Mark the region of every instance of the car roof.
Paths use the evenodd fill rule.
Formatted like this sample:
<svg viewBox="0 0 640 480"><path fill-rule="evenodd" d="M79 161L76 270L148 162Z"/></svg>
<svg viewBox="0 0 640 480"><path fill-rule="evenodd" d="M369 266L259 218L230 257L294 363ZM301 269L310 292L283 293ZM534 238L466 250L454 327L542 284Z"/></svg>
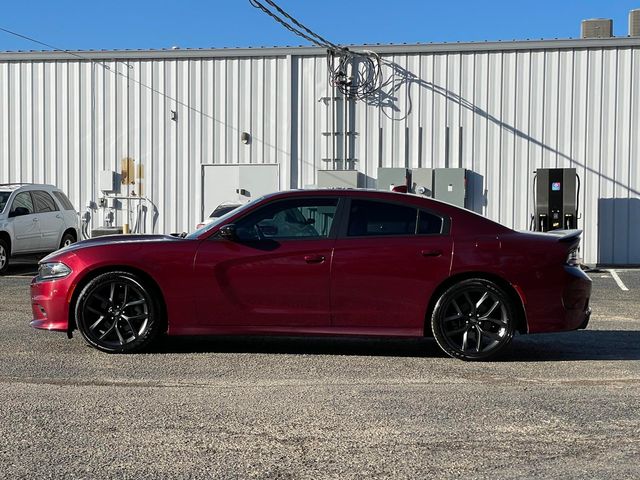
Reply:
<svg viewBox="0 0 640 480"><path fill-rule="evenodd" d="M384 200L427 205L431 203L445 207L458 208L451 204L443 201L421 195L383 190L359 188L323 188L321 189L299 189L289 190L267 194L265 197L270 199L303 196L342 196L368 198L375 198Z"/></svg>
<svg viewBox="0 0 640 480"><path fill-rule="evenodd" d="M56 186L49 184L24 183L0 183L0 191L9 191L13 192L19 189L32 190L40 189L53 190L59 190Z"/></svg>
<svg viewBox="0 0 640 480"><path fill-rule="evenodd" d="M403 203L418 208L430 209L462 220L472 228L480 224L502 231L512 231L508 227L485 217L479 213L437 199L416 194L373 189L353 188L328 188L326 189L304 189L283 191L265 195L264 199L290 198L304 196L314 197L323 196L345 196L353 198L364 198Z"/></svg>

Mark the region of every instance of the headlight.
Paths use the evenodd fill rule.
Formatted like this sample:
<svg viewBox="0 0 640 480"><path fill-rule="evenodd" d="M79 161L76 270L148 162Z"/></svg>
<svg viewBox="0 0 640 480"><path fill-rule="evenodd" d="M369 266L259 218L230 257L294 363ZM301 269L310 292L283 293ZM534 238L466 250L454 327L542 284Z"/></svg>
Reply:
<svg viewBox="0 0 640 480"><path fill-rule="evenodd" d="M50 263L40 263L39 268L37 279L39 281L49 280L62 278L67 276L73 271L63 263L59 262L52 262Z"/></svg>

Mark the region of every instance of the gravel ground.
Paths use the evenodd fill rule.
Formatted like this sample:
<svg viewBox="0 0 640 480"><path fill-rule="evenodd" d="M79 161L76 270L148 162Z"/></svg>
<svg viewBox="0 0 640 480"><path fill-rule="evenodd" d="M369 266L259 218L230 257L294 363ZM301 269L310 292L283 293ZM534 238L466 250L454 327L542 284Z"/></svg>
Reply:
<svg viewBox="0 0 640 480"><path fill-rule="evenodd" d="M510 352L494 363L465 363L445 357L432 340L373 340L365 339L224 337L203 339L165 339L149 354L123 356L105 355L85 346L81 339L31 329L28 289L30 267L19 266L0 282L0 475L7 478L368 478L640 478L640 299L640 271L617 271L629 291L622 291L608 272L594 272L593 319L587 331L517 337Z"/></svg>

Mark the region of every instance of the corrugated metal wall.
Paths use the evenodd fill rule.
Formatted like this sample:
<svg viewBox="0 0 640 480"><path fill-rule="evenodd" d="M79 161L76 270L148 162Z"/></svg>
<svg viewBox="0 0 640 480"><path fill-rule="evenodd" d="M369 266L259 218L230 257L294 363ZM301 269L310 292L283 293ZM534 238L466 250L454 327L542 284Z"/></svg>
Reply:
<svg viewBox="0 0 640 480"><path fill-rule="evenodd" d="M54 183L66 190L78 210L99 197L97 174L104 169L119 170L123 158L132 158L141 168L142 195L151 199L142 230L165 232L188 230L200 219L200 163L281 163L281 189L315 184L316 171L331 166L331 92L328 86L326 58L319 49L317 54L270 54L270 49L234 58L230 53L191 58L145 55L100 63L42 55L8 60L0 57L0 182L23 181ZM501 50L428 51L383 54L385 89L365 102L334 100L336 115L336 157L345 158L343 131L348 130L346 154L374 187L377 167L465 167L483 178L483 189L473 193L472 208L515 229L528 229L532 209L533 170L542 167L576 167L582 181L580 228L584 228L583 256L588 263L640 264L640 137L640 46L592 47L510 49L507 42ZM123 192L141 194L138 184L126 186ZM242 144L240 134L249 131L252 142ZM95 227L103 222L99 209L93 220Z"/></svg>

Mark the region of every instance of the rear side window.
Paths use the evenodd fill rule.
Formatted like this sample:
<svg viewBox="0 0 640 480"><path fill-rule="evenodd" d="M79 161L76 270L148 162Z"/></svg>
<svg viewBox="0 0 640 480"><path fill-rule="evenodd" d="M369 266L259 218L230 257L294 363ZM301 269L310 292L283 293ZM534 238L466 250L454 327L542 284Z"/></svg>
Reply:
<svg viewBox="0 0 640 480"><path fill-rule="evenodd" d="M34 198L36 209L38 213L42 213L58 211L58 208L55 203L52 197L47 192L41 191L33 191L32 194Z"/></svg>
<svg viewBox="0 0 640 480"><path fill-rule="evenodd" d="M64 210L75 210L73 205L69 200L68 198L63 192L59 191L53 191L53 194L62 206L63 206Z"/></svg>
<svg viewBox="0 0 640 480"><path fill-rule="evenodd" d="M363 200L352 200L350 210L348 229L348 236L369 236L392 235L414 235L416 231L417 208L383 202Z"/></svg>
<svg viewBox="0 0 640 480"><path fill-rule="evenodd" d="M443 230L443 219L438 216L424 211L420 211L419 214L417 234L441 234Z"/></svg>
<svg viewBox="0 0 640 480"><path fill-rule="evenodd" d="M17 194L13 201L12 208L12 212L19 208L19 207L27 209L28 213L31 214L35 213L34 204L33 206L32 198L29 192L22 192Z"/></svg>

